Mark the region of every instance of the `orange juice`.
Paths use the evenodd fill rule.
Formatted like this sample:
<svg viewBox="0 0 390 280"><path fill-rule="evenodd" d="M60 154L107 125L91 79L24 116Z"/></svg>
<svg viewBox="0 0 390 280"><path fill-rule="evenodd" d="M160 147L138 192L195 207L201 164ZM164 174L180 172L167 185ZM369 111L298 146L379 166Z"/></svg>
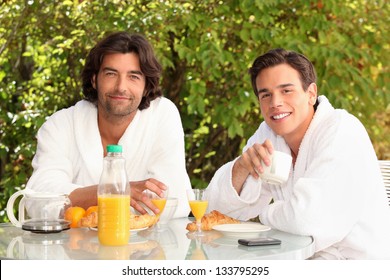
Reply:
<svg viewBox="0 0 390 280"><path fill-rule="evenodd" d="M160 211L159 215L160 214L161 214L165 207L166 203L166 199L152 199L152 202Z"/></svg>
<svg viewBox="0 0 390 280"><path fill-rule="evenodd" d="M189 200L190 207L193 214L197 221L201 220L201 219L204 215L207 209L208 205L208 201L201 200L201 201L196 200L191 200L190 202Z"/></svg>
<svg viewBox="0 0 390 280"><path fill-rule="evenodd" d="M98 234L99 242L103 245L115 246L128 244L130 233L130 195L102 195L98 197Z"/></svg>

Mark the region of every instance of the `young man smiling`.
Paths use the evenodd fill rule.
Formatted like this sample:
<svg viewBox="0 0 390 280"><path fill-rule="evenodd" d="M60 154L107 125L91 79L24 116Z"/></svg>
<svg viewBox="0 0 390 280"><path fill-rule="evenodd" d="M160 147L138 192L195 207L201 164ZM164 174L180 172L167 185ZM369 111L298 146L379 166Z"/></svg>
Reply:
<svg viewBox="0 0 390 280"><path fill-rule="evenodd" d="M325 96L317 96L316 75L312 63L304 56L298 53L276 48L257 58L250 69L253 90L258 98L264 120L244 148L242 155L221 167L214 176L207 189L210 210L216 209L241 220L246 220L258 216L263 223L277 229L296 234L314 236L316 252L313 258L320 259L390 259L390 209L387 205L385 190L374 150L364 127L355 117L343 110L334 109ZM293 165L287 182L280 185L270 185L260 180L258 174L263 172L261 160L267 165L271 164L269 156L275 150L290 154L293 159Z"/></svg>

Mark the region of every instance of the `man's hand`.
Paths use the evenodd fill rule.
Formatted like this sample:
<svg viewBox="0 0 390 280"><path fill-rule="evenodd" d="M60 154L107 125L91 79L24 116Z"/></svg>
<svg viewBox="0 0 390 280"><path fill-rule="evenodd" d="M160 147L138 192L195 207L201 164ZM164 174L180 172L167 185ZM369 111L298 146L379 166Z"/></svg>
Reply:
<svg viewBox="0 0 390 280"><path fill-rule="evenodd" d="M271 164L270 155L273 151L273 146L270 140L266 139L263 144L256 143L252 146L247 149L236 161L233 167L232 182L238 194L240 194L243 185L247 177L251 175L256 179L258 179L260 174L264 172L261 162L262 160L267 167Z"/></svg>
<svg viewBox="0 0 390 280"><path fill-rule="evenodd" d="M146 188L154 192L160 196L162 195L162 190L166 190L167 188L163 183L155 179L150 178L146 180L140 181L130 182L131 190L131 206L136 210L142 214L146 214L148 212L144 209L144 205L145 206L152 210L154 213L158 214L160 211L151 201L146 195L142 193ZM97 205L97 185L93 185L95 186L90 186L76 189L70 193L69 197L71 201L73 206L80 206L86 209L90 206ZM139 203L141 201L143 205Z"/></svg>
<svg viewBox="0 0 390 280"><path fill-rule="evenodd" d="M152 201L142 192L147 189L155 193L160 196L162 195L162 190L166 190L167 188L163 183L155 179L151 178L146 180L140 181L130 182L131 188L131 206L136 210L142 214L146 214L148 212L144 209L144 205L150 209L156 214L160 213L159 209L152 203Z"/></svg>

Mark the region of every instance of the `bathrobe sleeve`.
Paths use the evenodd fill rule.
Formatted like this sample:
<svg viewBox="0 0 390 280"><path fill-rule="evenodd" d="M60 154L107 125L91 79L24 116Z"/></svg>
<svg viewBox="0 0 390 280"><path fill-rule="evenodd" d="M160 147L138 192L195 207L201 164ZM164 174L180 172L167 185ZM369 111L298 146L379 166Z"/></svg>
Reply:
<svg viewBox="0 0 390 280"><path fill-rule="evenodd" d="M32 164L34 171L27 184L27 187L36 191L43 192L68 193L82 185L72 183L74 175L73 173L72 152L72 145L74 141L73 133L68 133L73 131L72 115L73 107L60 111L52 115L43 125L39 130L37 134L37 139L38 143L36 153L33 159Z"/></svg>

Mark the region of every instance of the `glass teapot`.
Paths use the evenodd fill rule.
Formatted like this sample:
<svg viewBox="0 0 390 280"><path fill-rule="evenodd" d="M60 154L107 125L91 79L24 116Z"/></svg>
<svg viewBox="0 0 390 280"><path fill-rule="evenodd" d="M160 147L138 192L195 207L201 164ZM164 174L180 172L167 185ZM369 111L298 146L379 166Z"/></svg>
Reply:
<svg viewBox="0 0 390 280"><path fill-rule="evenodd" d="M70 228L70 222L64 219L66 209L71 206L71 202L67 194L35 192L29 189L24 189L13 194L9 199L7 203L7 215L13 225L22 229L38 233L53 233L62 231ZM19 202L19 215L18 220L14 214L14 205L16 200L19 196L23 196Z"/></svg>

